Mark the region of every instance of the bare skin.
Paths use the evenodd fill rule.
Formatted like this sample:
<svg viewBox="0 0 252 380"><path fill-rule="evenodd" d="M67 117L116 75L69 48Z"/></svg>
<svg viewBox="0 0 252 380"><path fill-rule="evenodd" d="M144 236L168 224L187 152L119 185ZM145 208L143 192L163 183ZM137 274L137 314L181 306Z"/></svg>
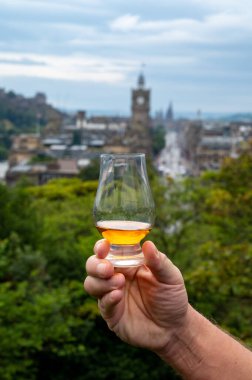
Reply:
<svg viewBox="0 0 252 380"><path fill-rule="evenodd" d="M106 258L109 248L109 244L105 239L97 242L94 249L95 255L90 257L87 261L86 267L88 275L85 280L84 285L87 292L98 299L98 303L101 314L110 329L124 341L133 345L150 349L155 352L164 360L180 372L185 379L197 380L238 379L247 380L252 379L252 353L232 338L213 325L189 305L183 278L178 268L163 253L159 252L153 243L149 241L144 243L142 248L145 258L145 265L140 267L120 269L114 267Z"/></svg>

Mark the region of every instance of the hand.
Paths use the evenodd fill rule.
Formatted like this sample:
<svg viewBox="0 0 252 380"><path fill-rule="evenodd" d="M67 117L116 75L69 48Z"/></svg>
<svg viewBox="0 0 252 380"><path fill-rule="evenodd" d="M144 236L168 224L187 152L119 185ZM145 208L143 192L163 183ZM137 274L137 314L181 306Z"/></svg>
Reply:
<svg viewBox="0 0 252 380"><path fill-rule="evenodd" d="M109 328L113 331L123 340L133 345L148 348L160 354L172 343L173 335L177 335L179 329L184 327L188 308L188 300L182 275L179 270L163 253L159 252L151 241L145 242L142 247L146 264L140 267L124 268L116 268L105 258L109 250L109 243L105 240L99 240L94 247L95 255L87 259L86 268L88 275L84 283L84 287L87 292L98 299L98 303L101 314L107 323Z"/></svg>

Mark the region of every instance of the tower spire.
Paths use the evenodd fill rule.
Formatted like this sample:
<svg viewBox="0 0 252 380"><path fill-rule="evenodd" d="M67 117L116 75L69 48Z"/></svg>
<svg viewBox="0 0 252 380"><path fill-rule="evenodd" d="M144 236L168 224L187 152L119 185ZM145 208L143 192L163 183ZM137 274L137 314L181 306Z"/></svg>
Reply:
<svg viewBox="0 0 252 380"><path fill-rule="evenodd" d="M143 62L141 65L140 75L139 73L138 80L138 87L140 88L144 88L145 84L145 82L144 71L143 73L145 65Z"/></svg>

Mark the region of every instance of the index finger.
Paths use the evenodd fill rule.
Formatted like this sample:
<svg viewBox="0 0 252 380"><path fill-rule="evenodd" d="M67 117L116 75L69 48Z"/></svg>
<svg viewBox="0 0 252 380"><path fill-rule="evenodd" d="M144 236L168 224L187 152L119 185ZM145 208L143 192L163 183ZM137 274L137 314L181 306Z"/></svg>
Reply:
<svg viewBox="0 0 252 380"><path fill-rule="evenodd" d="M110 247L110 243L106 240L104 239L102 239L97 241L94 247L94 252L97 257L101 259L104 259L107 255L109 251Z"/></svg>
<svg viewBox="0 0 252 380"><path fill-rule="evenodd" d="M100 278L108 279L114 275L114 268L112 264L107 260L105 259L100 259L96 256L94 255L90 257L89 257L86 263L86 270L88 275L93 277Z"/></svg>

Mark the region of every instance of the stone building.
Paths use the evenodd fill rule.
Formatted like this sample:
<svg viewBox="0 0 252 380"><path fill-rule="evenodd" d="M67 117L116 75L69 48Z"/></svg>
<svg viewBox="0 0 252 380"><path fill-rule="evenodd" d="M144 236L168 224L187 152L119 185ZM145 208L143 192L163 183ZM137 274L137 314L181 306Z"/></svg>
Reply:
<svg viewBox="0 0 252 380"><path fill-rule="evenodd" d="M212 170L219 169L225 157L231 156L232 151L234 146L234 138L231 127L230 125L225 125L218 123L205 123L201 131L201 137L198 145L195 152L195 163L198 174L199 173L205 170Z"/></svg>
<svg viewBox="0 0 252 380"><path fill-rule="evenodd" d="M44 149L42 148L40 136L36 134L20 134L22 135L17 135L13 137L12 145L8 161L9 161L9 165L10 167L16 165L20 164L20 163L29 161L31 158L38 154L39 151Z"/></svg>
<svg viewBox="0 0 252 380"><path fill-rule="evenodd" d="M10 186L14 186L18 181L24 177L28 179L32 184L37 185L42 185L46 183L50 180L60 178L71 178L75 177L79 174L80 170L77 160L71 159L59 159L52 162L44 164L34 164L32 165L28 163L22 164L17 165L9 168L6 174L6 183Z"/></svg>
<svg viewBox="0 0 252 380"><path fill-rule="evenodd" d="M240 145L244 138L241 134L239 125L230 123L216 122L207 122L195 121L188 123L183 132L183 137L181 145L183 156L188 165L189 172L194 175L197 175L206 170L216 170L220 168L224 159L227 157L235 157L238 153Z"/></svg>
<svg viewBox="0 0 252 380"><path fill-rule="evenodd" d="M97 116L87 117L86 111L78 111L74 124L63 126L63 134L66 141L75 140L80 145L86 146L88 151L97 153L98 156L101 152L117 153L140 152L151 154L152 148L150 133L151 124L150 111L150 89L145 89L145 79L142 73L138 78L137 87L131 90L131 117L107 116Z"/></svg>
<svg viewBox="0 0 252 380"><path fill-rule="evenodd" d="M138 76L137 88L133 89L131 93L131 117L125 139L126 144L131 152L142 152L147 154L151 154L151 143L150 130L151 126L150 109L150 97L151 93L150 89L145 88L145 79L142 73Z"/></svg>
<svg viewBox="0 0 252 380"><path fill-rule="evenodd" d="M183 123L183 128L181 128L178 138L181 154L184 160L187 165L187 170L189 174L196 174L197 170L196 163L196 150L199 144L201 138L202 126L201 121L195 120L193 121L187 121Z"/></svg>
<svg viewBox="0 0 252 380"><path fill-rule="evenodd" d="M9 157L9 169L7 173L7 182L10 184L15 184L20 177L25 176L29 177L34 184L41 184L47 181L51 178L55 178L73 176L78 174L78 163L82 160L91 160L99 157L101 153L127 153L132 152L145 153L151 157L152 151L152 145L150 135L151 122L150 113L150 89L145 88L145 79L142 73L138 78L137 87L131 91L131 116L127 118L116 116L94 116L88 118L85 111L79 111L71 124L63 123L60 129L57 133L50 130L41 137L37 134L26 134L18 135L14 137ZM44 103L46 100L43 94L37 94L36 99L38 103ZM37 163L42 156L41 164L34 163L34 156ZM55 161L51 164L45 162L50 160Z"/></svg>

